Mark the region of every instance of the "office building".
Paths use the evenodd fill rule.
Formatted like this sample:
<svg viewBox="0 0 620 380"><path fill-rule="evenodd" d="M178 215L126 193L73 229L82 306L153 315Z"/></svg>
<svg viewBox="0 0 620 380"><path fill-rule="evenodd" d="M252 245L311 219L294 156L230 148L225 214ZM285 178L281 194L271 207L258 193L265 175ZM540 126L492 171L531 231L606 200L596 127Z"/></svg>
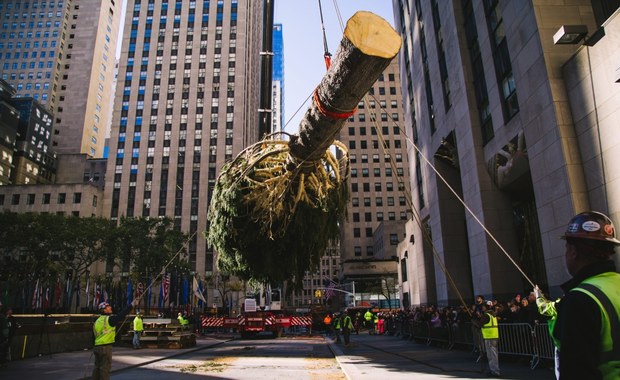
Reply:
<svg viewBox="0 0 620 380"><path fill-rule="evenodd" d="M282 24L274 24L273 31L273 55L272 96L272 131L276 132L284 130L285 121L284 116L284 51L283 28Z"/></svg>
<svg viewBox="0 0 620 380"><path fill-rule="evenodd" d="M203 233L207 228L207 210L217 176L224 162L231 160L244 148L258 139L258 127L260 50L262 34L262 2L245 0L209 1L148 1L130 0L127 6L110 143L104 202L104 215L114 220L124 217L170 217L178 228L192 236L186 248L192 271L203 277L215 273L214 252L207 246Z"/></svg>
<svg viewBox="0 0 620 380"><path fill-rule="evenodd" d="M410 215L408 202L409 166L406 148L406 137L401 129L402 109L402 101L398 60L394 59L359 104L356 112L343 127L337 139L347 145L350 157L351 171L350 185L351 199L347 212L347 219L342 223L340 247L342 266L341 283L345 284L355 282L356 293L361 301L378 306L386 306L387 297L381 295L380 289L390 282L394 287L390 290L393 301L397 298L398 293L394 294L395 282L397 278L397 244L404 235L404 226Z"/></svg>
<svg viewBox="0 0 620 380"><path fill-rule="evenodd" d="M0 32L0 77L15 87L18 97L32 98L44 105L54 118L54 127L51 146L57 153L84 153L91 157L102 157L105 137L110 123L116 46L123 0L69 0L65 1L21 0L2 0L0 4L1 27Z"/></svg>
<svg viewBox="0 0 620 380"><path fill-rule="evenodd" d="M614 44L619 34L618 1L580 0L572 2L467 0L448 2L433 0L393 0L397 29L404 39L399 57L404 99L404 129L412 139L407 147L412 177L412 199L416 217L407 222L406 237L399 244L399 276L404 305L433 304L458 304L461 296L470 302L476 294L508 302L516 293L531 292L533 282L556 297L562 294L559 285L569 278L564 265L564 242L559 239L573 214L592 209L608 213L616 223L620 223L620 210L617 200L620 173L614 165L620 138L616 132L620 89L617 82L620 57ZM588 30L572 45L554 44L554 35L564 26L577 26L579 31Z"/></svg>

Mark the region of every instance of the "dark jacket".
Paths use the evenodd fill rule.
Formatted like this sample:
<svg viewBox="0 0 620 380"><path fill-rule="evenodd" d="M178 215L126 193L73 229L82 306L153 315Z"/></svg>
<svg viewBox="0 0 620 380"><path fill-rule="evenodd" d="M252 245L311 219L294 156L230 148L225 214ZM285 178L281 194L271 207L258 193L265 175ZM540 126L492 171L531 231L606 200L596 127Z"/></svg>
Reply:
<svg viewBox="0 0 620 380"><path fill-rule="evenodd" d="M561 286L566 294L558 305L558 315L553 335L560 340L560 380L583 379L593 380L601 379L602 375L598 369L600 358L600 347L601 315L600 307L591 297L579 291L569 292L586 279L602 273L616 271L614 261L606 261L585 267L570 280Z"/></svg>

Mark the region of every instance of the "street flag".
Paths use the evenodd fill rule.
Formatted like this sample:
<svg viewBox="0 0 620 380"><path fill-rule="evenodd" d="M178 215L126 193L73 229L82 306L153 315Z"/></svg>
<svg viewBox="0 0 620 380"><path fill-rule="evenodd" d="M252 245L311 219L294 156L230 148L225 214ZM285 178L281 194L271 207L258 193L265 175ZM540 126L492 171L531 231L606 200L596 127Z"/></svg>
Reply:
<svg viewBox="0 0 620 380"><path fill-rule="evenodd" d="M86 295L86 308L89 308L90 302L90 276L87 277L87 282L85 291Z"/></svg>
<svg viewBox="0 0 620 380"><path fill-rule="evenodd" d="M32 301L32 309L36 309L37 307L39 295L39 279L37 279L37 281L35 285Z"/></svg>
<svg viewBox="0 0 620 380"><path fill-rule="evenodd" d="M95 293L93 301L93 309L97 310L101 299L101 286L100 284L96 284L95 289Z"/></svg>
<svg viewBox="0 0 620 380"><path fill-rule="evenodd" d="M330 280L330 282L324 294L325 299L330 299L334 294L334 288L335 288L337 284L332 280Z"/></svg>
<svg viewBox="0 0 620 380"><path fill-rule="evenodd" d="M133 287L132 283L131 278L128 279L127 290L127 300L126 304L129 304L133 302Z"/></svg>
<svg viewBox="0 0 620 380"><path fill-rule="evenodd" d="M163 288L163 300L164 302L168 299L170 286L170 275L165 273L162 284Z"/></svg>
<svg viewBox="0 0 620 380"><path fill-rule="evenodd" d="M201 302L206 304L207 301L206 300L202 292L202 288L201 284L199 284L195 276L193 279L194 294L200 301ZM202 306L202 304L199 305Z"/></svg>

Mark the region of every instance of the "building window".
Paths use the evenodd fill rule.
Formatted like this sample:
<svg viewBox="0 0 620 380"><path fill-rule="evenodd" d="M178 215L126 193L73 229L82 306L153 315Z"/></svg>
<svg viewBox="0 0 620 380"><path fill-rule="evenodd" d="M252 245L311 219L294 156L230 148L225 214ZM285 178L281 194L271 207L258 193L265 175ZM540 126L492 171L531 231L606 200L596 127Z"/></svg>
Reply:
<svg viewBox="0 0 620 380"><path fill-rule="evenodd" d="M360 246L355 246L354 249L354 255L357 256L362 256L362 250Z"/></svg>
<svg viewBox="0 0 620 380"><path fill-rule="evenodd" d="M44 193L42 203L45 204L50 204L51 196L51 194L49 193Z"/></svg>
<svg viewBox="0 0 620 380"><path fill-rule="evenodd" d="M398 245L398 238L397 234L390 234L390 245Z"/></svg>
<svg viewBox="0 0 620 380"><path fill-rule="evenodd" d="M19 205L20 199L20 194L13 194L11 204L14 205Z"/></svg>
<svg viewBox="0 0 620 380"><path fill-rule="evenodd" d="M28 194L27 199L27 205L33 205L35 201L35 194L34 194L30 193L32 194Z"/></svg>
<svg viewBox="0 0 620 380"><path fill-rule="evenodd" d="M65 204L66 200L66 193L59 193L58 196L58 204Z"/></svg>

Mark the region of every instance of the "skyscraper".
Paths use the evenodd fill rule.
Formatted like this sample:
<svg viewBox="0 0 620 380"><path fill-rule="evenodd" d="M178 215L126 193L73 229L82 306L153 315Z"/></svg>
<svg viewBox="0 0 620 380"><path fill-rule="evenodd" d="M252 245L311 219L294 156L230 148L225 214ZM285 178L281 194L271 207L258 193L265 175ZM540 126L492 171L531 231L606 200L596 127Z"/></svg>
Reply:
<svg viewBox="0 0 620 380"><path fill-rule="evenodd" d="M284 129L285 122L284 117L284 52L283 29L282 24L275 24L273 28L273 61L272 92L273 96L272 103L272 115L273 119L272 124L272 132L280 131Z"/></svg>
<svg viewBox="0 0 620 380"><path fill-rule="evenodd" d="M121 217L171 217L178 228L192 236L188 245L189 261L195 272L202 275L214 272L214 257L202 234L207 228L207 209L219 170L225 161L229 161L245 147L258 139L259 56L262 31L262 2L249 0L151 1L129 0L127 7L111 135L104 207L104 214L115 221Z"/></svg>
<svg viewBox="0 0 620 380"><path fill-rule="evenodd" d="M341 228L340 252L343 266L342 282L355 282L356 291L366 302L371 297L378 307L380 302L377 285L388 283L395 284L397 278L396 249L398 242L403 236L405 223L410 216L407 191L409 180L409 169L405 136L402 132L400 126L402 115L402 101L398 60L394 59L369 91L368 95L359 103L356 113L350 117L337 138L348 147L351 166L351 201L348 207L348 215ZM397 298L392 286L391 297Z"/></svg>
<svg viewBox="0 0 620 380"><path fill-rule="evenodd" d="M0 77L16 88L18 97L30 97L42 103L54 116L54 122L51 148L57 153L84 153L92 157L101 157L111 114L111 98L113 94L115 55L122 0L77 0L73 1L5 0L0 3L1 28L0 33Z"/></svg>
<svg viewBox="0 0 620 380"><path fill-rule="evenodd" d="M619 113L617 74L619 57L615 43L620 32L619 1L579 0L572 2L541 2L464 0L452 2L433 0L393 1L397 27L404 41L400 56L404 100L405 130L412 139L408 149L412 174L413 204L420 216L408 223L406 237L399 247L403 299L410 299L411 305L458 303L461 296L470 300L478 294L504 301L509 300L518 292L531 291L534 282L554 296L562 295L560 284L568 279L564 264L564 244L559 238L573 215L586 210L598 210L608 213L617 224L620 210L612 194L617 194L619 172L615 163L620 140L616 127ZM572 39L573 45L558 45L553 37L565 25L579 25L578 30L589 30L588 38Z"/></svg>

